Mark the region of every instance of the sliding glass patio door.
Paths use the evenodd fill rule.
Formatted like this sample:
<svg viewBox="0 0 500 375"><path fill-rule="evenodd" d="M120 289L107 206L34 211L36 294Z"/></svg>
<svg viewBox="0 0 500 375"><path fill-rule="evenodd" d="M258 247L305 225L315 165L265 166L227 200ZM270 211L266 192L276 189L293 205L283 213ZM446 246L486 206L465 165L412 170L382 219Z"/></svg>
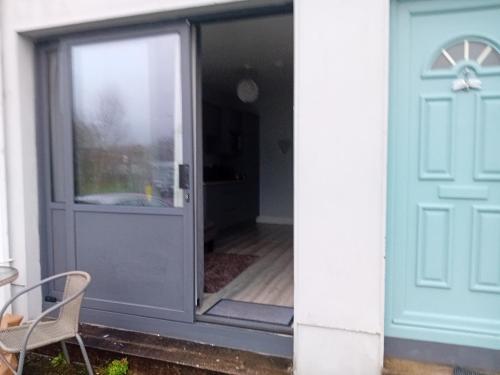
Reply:
<svg viewBox="0 0 500 375"><path fill-rule="evenodd" d="M192 184L192 160L193 136L190 31L187 24L179 24L132 31L120 31L63 39L55 51L48 49L42 62L42 82L47 94L44 107L43 148L46 212L47 262L46 273L51 274L73 269L87 270L94 278L85 298L84 308L93 310L93 316L99 316L99 311L180 321L194 321L194 234ZM64 286L55 284L46 293L49 299L60 297Z"/></svg>

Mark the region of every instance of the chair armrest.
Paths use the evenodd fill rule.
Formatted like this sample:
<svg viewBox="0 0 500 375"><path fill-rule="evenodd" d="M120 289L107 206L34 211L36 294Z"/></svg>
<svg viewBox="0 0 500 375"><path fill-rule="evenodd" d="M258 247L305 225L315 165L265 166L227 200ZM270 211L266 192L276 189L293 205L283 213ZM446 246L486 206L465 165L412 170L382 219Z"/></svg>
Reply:
<svg viewBox="0 0 500 375"><path fill-rule="evenodd" d="M26 288L22 290L7 301L4 305L0 311L0 320L2 319L7 309L16 299L34 289L54 280L65 277L69 275L73 274L74 271L70 271L68 272L67 272L56 275L46 278L42 280L38 283Z"/></svg>

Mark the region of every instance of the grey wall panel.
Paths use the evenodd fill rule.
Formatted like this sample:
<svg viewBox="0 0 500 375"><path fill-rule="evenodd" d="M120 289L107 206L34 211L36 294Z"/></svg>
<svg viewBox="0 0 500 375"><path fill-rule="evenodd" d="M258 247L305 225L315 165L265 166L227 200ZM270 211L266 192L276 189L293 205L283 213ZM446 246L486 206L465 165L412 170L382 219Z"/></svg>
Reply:
<svg viewBox="0 0 500 375"><path fill-rule="evenodd" d="M182 312L185 303L184 286L184 241L183 216L172 216L137 214L126 215L111 213L75 212L77 269L91 271L93 281L87 293L87 306L141 315L146 311L149 315L161 317L172 317L169 313Z"/></svg>

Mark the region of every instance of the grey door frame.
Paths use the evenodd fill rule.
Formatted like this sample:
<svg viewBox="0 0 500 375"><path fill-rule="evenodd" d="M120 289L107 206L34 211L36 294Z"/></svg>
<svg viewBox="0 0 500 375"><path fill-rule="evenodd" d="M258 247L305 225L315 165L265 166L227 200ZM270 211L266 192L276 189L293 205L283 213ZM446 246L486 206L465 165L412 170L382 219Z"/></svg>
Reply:
<svg viewBox="0 0 500 375"><path fill-rule="evenodd" d="M63 151L65 163L64 168L64 181L65 203L53 203L51 195L51 177L50 145L48 137L48 108L42 108L49 104L46 100L40 102L41 124L44 129L40 129L40 154L43 173L40 177L44 187L44 199L48 208L55 204L58 209L64 209L66 217L66 270L76 269L75 249L75 218L75 212L111 213L133 215L138 214L172 216L183 216L184 237L183 242L184 268L183 273L184 305L182 310L173 310L165 312L169 319L188 322L194 322L194 221L194 197L184 201L183 208L171 208L83 205L74 202L73 131L72 121L73 115L73 106L71 74L71 48L78 45L142 37L177 33L180 38L183 141L183 162L192 166L189 171L191 181L193 181L193 133L191 70L190 29L188 24L178 22L165 25L149 25L131 30L111 30L60 38L58 50L60 109L56 122L60 124L64 134ZM86 297L84 303L87 308L103 309L103 303L115 311L137 315L143 315L142 308L134 306L126 307L114 301L105 302ZM42 232L46 236L47 250L53 249L50 232L50 207L46 219L46 225ZM47 76L41 71L39 82L41 90L47 90ZM53 261L51 251L46 251L48 264L43 271L50 273L50 266ZM49 293L59 299L60 293L51 286ZM47 69L47 63L41 55L40 69ZM184 192L191 197L195 193L192 185ZM40 47L41 54L54 47Z"/></svg>
<svg viewBox="0 0 500 375"><path fill-rule="evenodd" d="M65 210L65 204L60 202L54 202L52 196L52 180L50 138L50 100L48 76L48 53L58 53L58 43L54 42L48 42L38 46L36 53L37 68L36 73L36 86L37 138L38 179L40 223L40 248L41 272L43 277L54 274L54 265L53 252L48 250L54 248L52 237L52 224L51 215L53 210ZM52 292L57 294L58 299L62 297L62 290L58 293L54 290L56 286L45 284L42 287L42 295L46 296Z"/></svg>
<svg viewBox="0 0 500 375"><path fill-rule="evenodd" d="M232 325L225 321L204 322L198 321L194 313L194 302L193 305L193 322L179 322L162 319L145 317L140 320L131 315L94 309L83 306L82 317L84 321L124 329L141 331L189 340L290 358L293 353L293 334L291 330L279 333L272 327L268 330L236 323ZM165 15L162 20L146 25L140 19L137 24L124 25L127 22L118 22L112 27L98 23L88 25L87 30L73 33L60 34L55 33L50 37L37 40L37 75L36 79L37 107L37 146L39 185L39 220L41 245L40 254L43 275L53 273L53 263L51 251L52 245L51 239L48 235L50 227L50 209L64 209L64 203L53 203L51 196L50 157L49 141L47 137L48 122L47 79L44 71L45 55L50 49L57 49L62 39L81 36L96 37L121 29L124 34L135 29L146 30L167 25L178 16L174 11L171 16ZM235 11L230 2L227 7L190 9L182 19L191 21L195 25L220 21L293 13L293 1L289 0L279 4L253 6L249 3L246 7L237 6ZM191 202L199 202L200 185L203 190L202 169L196 168L198 158L195 151L191 172L193 195ZM201 139L201 121L194 120L194 140L195 144ZM201 229L195 228L196 246L203 245L203 219ZM200 210L195 207L195 217L203 216L203 205ZM43 307L46 308L53 305L53 301L43 300ZM191 80L196 76L196 67L191 66L192 73ZM193 249L193 271L195 262L194 255L197 249ZM200 221L195 219L195 226L200 226ZM47 288L42 295L50 294ZM193 110L195 111L196 103L193 99ZM198 85L194 80L189 84ZM196 41L190 47L197 46ZM195 279L192 283L194 291Z"/></svg>
<svg viewBox="0 0 500 375"><path fill-rule="evenodd" d="M195 258L194 262L195 268L195 287L194 304L196 309L203 297L204 283L204 197L203 174L203 145L202 141L203 137L202 114L202 90L201 71L202 67L201 62L201 37L199 25L193 24L191 27L191 38L192 76L193 94L192 92L193 104L193 119L194 123L193 152L193 167L194 178L193 182L194 192L194 213L195 217L194 228L195 252Z"/></svg>

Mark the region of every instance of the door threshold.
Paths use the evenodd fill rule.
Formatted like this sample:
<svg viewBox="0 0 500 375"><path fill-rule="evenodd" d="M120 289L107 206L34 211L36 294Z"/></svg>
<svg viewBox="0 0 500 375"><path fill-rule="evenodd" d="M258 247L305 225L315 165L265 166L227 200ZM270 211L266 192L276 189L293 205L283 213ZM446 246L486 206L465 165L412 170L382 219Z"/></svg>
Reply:
<svg viewBox="0 0 500 375"><path fill-rule="evenodd" d="M277 324L260 322L241 319L224 317L204 315L196 315L196 321L206 323L211 323L220 325L224 325L233 327L249 329L289 335L293 336L293 326L285 326Z"/></svg>

